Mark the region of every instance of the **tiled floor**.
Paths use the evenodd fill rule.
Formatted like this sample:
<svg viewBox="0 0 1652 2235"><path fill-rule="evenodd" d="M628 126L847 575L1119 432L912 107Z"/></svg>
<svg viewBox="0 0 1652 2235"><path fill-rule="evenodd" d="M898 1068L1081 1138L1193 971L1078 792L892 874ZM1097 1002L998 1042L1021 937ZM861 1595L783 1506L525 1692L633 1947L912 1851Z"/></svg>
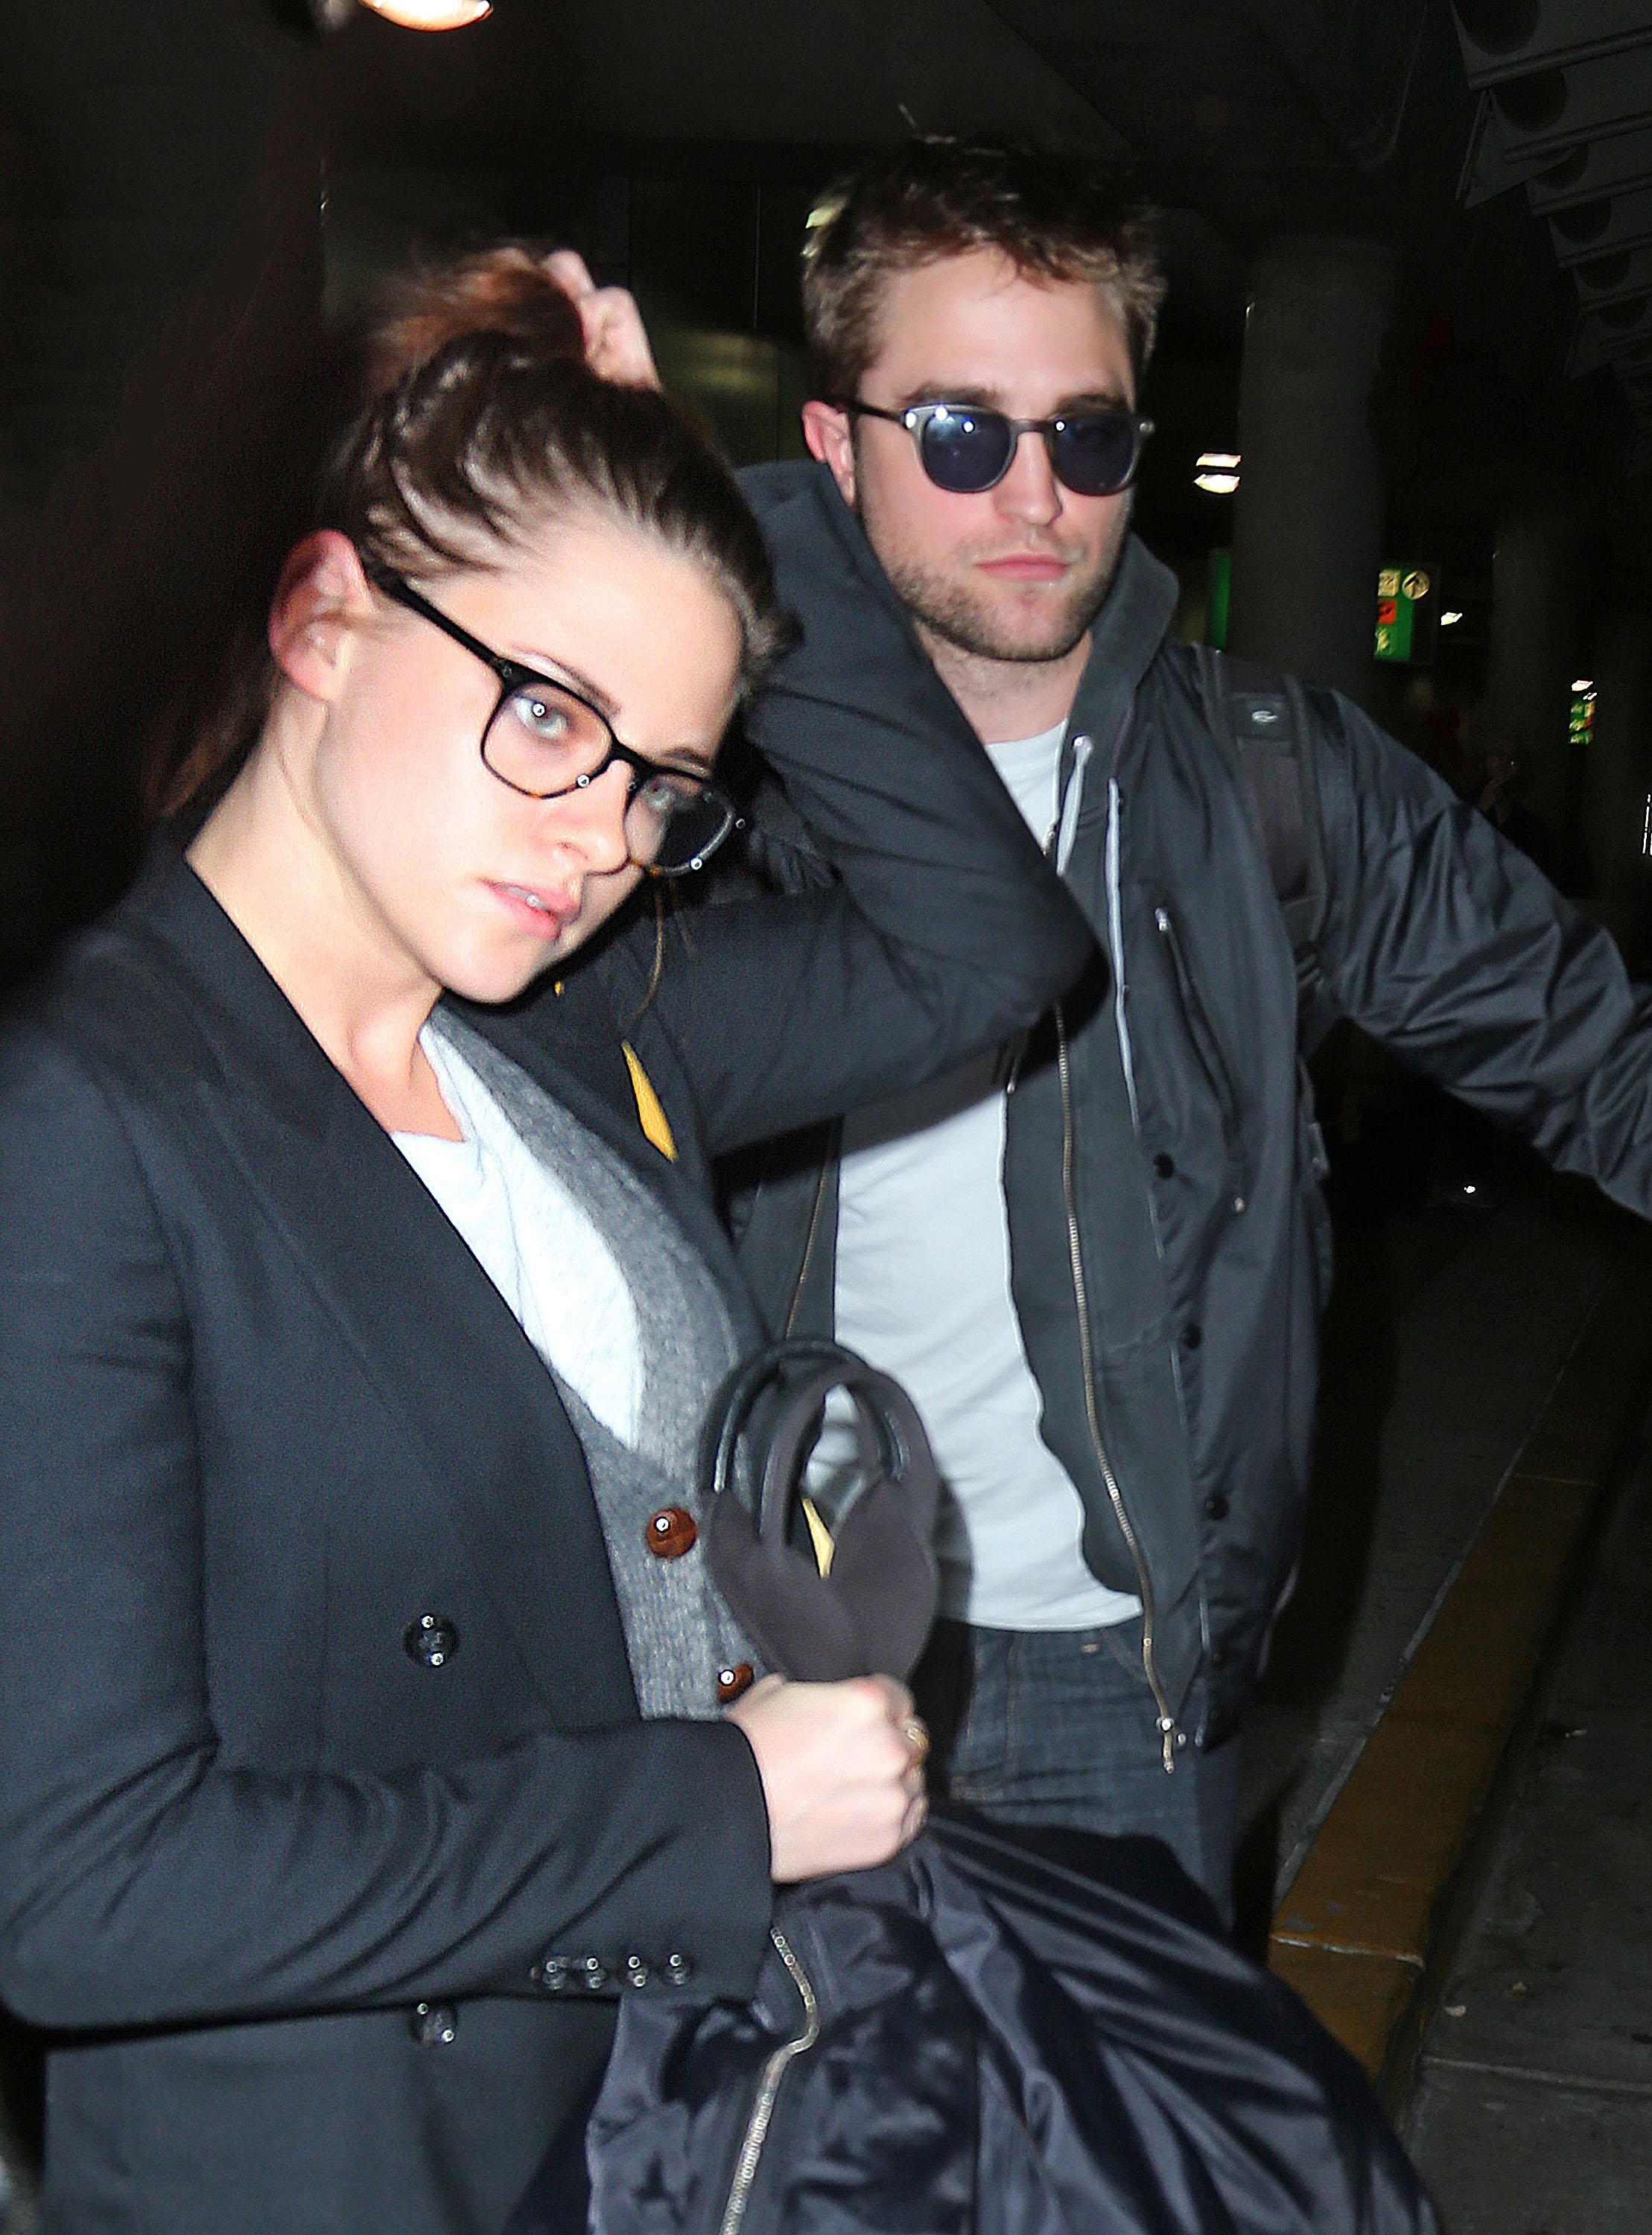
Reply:
<svg viewBox="0 0 1652 2235"><path fill-rule="evenodd" d="M1327 1327L1319 1451L1301 1580L1280 1626L1246 1739L1242 1902L1255 1935L1284 1888L1538 1412L1623 1249L1627 1222L1582 1183L1557 1180L1522 1157L1510 1159L1503 1206L1490 1216L1440 1209L1341 1222L1337 1286Z"/></svg>
<svg viewBox="0 0 1652 2235"><path fill-rule="evenodd" d="M1652 2226L1652 1468L1626 1490L1499 1840L1495 1865L1434 2021L1407 2124L1414 2148L1440 2204L1447 2235L1644 2235Z"/></svg>

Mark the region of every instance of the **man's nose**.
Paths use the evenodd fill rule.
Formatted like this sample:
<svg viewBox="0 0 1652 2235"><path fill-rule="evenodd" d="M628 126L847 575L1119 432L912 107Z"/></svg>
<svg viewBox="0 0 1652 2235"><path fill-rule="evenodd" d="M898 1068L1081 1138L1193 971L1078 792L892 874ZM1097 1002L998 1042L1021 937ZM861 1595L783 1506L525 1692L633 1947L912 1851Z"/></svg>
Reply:
<svg viewBox="0 0 1652 2235"><path fill-rule="evenodd" d="M994 492L1000 512L1028 524L1043 526L1051 523L1063 509L1062 490L1053 469L1048 442L1041 432L1028 429L1019 436L1015 454L1009 469Z"/></svg>
<svg viewBox="0 0 1652 2235"><path fill-rule="evenodd" d="M609 872L624 866L630 857L624 819L630 796L630 770L617 760L580 787L559 795L546 803L552 810L545 834L548 841L577 851L588 871Z"/></svg>

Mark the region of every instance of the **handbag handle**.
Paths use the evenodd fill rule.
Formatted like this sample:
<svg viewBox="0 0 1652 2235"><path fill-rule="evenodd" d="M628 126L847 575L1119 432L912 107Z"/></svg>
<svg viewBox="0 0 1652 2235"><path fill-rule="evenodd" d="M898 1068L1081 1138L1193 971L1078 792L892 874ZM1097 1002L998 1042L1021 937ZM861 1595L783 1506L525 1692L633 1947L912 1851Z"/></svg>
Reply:
<svg viewBox="0 0 1652 2235"><path fill-rule="evenodd" d="M741 1362L721 1390L709 1419L702 1468L707 1558L724 1599L771 1666L793 1677L818 1681L879 1671L904 1677L917 1657L933 1620L938 1589L930 1544L940 1497L939 1476L915 1405L900 1384L839 1343L805 1336L772 1343ZM790 1541L790 1522L826 1400L840 1388L852 1399L864 1482L837 1521L830 1574ZM751 1457L755 1511L748 1511L740 1491L738 1459L744 1450Z"/></svg>
<svg viewBox="0 0 1652 2235"><path fill-rule="evenodd" d="M789 1527L791 1491L801 1478L806 1439L811 1441L819 1413L829 1394L840 1387L855 1401L854 1424L864 1469L869 1472L875 1456L887 1475L898 1480L907 1478L915 1449L929 1457L928 1443L911 1399L903 1386L845 1346L826 1338L793 1337L774 1341L741 1363L718 1397L712 1414L716 1431L708 1466L711 1497L738 1493L735 1464L754 1408L765 1392L793 1367L814 1366L816 1373L786 1399L783 1411L770 1430L754 1515L761 1535L770 1538ZM875 1455L868 1438L876 1438Z"/></svg>

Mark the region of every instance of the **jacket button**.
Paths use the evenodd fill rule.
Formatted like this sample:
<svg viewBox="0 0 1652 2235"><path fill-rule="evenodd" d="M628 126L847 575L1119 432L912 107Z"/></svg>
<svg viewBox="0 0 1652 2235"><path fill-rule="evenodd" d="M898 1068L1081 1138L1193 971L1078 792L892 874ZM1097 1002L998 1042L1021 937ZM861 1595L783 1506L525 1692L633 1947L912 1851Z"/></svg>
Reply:
<svg viewBox="0 0 1652 2235"><path fill-rule="evenodd" d="M456 2040L458 2028L457 2012L448 2004L421 2002L415 2006L410 2018L410 2031L415 2041L422 2048L447 2047Z"/></svg>
<svg viewBox="0 0 1652 2235"><path fill-rule="evenodd" d="M599 1957L591 1956L584 1958L579 1967L579 1978L584 1989L591 1992L600 1992L611 1983L611 1974Z"/></svg>
<svg viewBox="0 0 1652 2235"><path fill-rule="evenodd" d="M1176 1169L1173 1157L1168 1152L1161 1151L1154 1156L1152 1162L1154 1173L1160 1180L1168 1180L1174 1176Z"/></svg>
<svg viewBox="0 0 1652 2235"><path fill-rule="evenodd" d="M690 1550L697 1540L697 1526L692 1516L685 1510L677 1506L668 1506L653 1514L646 1524L645 1540L649 1550L658 1558L676 1559Z"/></svg>
<svg viewBox="0 0 1652 2235"><path fill-rule="evenodd" d="M647 1988L651 1977L651 1968L647 1960L641 1956L631 1954L625 1958L624 1982L628 1988L639 1989Z"/></svg>
<svg viewBox="0 0 1652 2235"><path fill-rule="evenodd" d="M1190 1322L1182 1329L1181 1340L1184 1347L1190 1352L1199 1348L1203 1340L1202 1326L1196 1322Z"/></svg>
<svg viewBox="0 0 1652 2235"><path fill-rule="evenodd" d="M557 1955L548 1955L532 1967L530 1975L533 1983L545 1994L559 1994L568 1989L574 1968L569 1959Z"/></svg>
<svg viewBox="0 0 1652 2235"><path fill-rule="evenodd" d="M716 1692L720 1702L728 1703L740 1697L754 1682L754 1669L750 1663L741 1662L719 1669L716 1678Z"/></svg>
<svg viewBox="0 0 1652 2235"><path fill-rule="evenodd" d="M459 1649L460 1635L457 1626L442 1616L427 1612L416 1618L403 1633L404 1648L411 1659L433 1669L442 1668Z"/></svg>
<svg viewBox="0 0 1652 2235"><path fill-rule="evenodd" d="M1205 1502L1205 1511L1211 1519L1218 1522L1227 1517L1230 1509L1230 1502L1227 1497L1218 1492L1207 1498Z"/></svg>
<svg viewBox="0 0 1652 2235"><path fill-rule="evenodd" d="M665 1969L667 1976L672 1984L679 1986L685 1985L692 1978L694 1967L689 1958L682 1953L673 1951L666 1959Z"/></svg>

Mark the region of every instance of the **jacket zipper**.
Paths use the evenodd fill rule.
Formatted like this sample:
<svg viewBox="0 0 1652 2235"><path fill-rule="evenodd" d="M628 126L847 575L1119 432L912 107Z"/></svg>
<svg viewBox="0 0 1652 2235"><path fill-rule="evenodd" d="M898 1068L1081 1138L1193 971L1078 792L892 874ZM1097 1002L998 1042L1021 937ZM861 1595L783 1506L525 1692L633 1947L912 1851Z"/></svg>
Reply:
<svg viewBox="0 0 1652 2235"><path fill-rule="evenodd" d="M1165 1773L1173 1775L1181 1734L1169 1708L1157 1672L1155 1645L1155 1609L1151 1578L1116 1478L1103 1446L1094 1380L1090 1314L1074 1183L1074 1136L1068 1038L1062 1006L1058 1002L1055 1009L1063 1131L1062 1181L1070 1268L1078 1321L1087 1419L1093 1449L1114 1517L1135 1569L1143 1611L1143 1670L1154 1699Z"/></svg>
<svg viewBox="0 0 1652 2235"><path fill-rule="evenodd" d="M800 1998L805 2020L800 2033L779 2045L764 2063L736 2161L732 2182L719 2228L719 2235L739 2235L770 2128L780 2088L790 2064L818 2042L820 2029L819 2004L813 1985L786 1937L777 1927L771 1927L769 1937Z"/></svg>

